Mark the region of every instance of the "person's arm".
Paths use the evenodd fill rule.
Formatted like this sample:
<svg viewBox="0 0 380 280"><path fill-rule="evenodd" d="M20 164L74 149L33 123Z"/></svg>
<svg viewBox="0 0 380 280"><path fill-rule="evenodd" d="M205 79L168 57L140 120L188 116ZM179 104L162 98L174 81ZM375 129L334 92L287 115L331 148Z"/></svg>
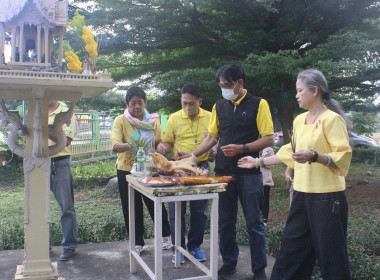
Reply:
<svg viewBox="0 0 380 280"><path fill-rule="evenodd" d="M73 139L67 136L66 137L67 139L66 146L69 146L71 143ZM53 135L49 135L49 139L55 142L55 143L57 142L57 138Z"/></svg>
<svg viewBox="0 0 380 280"><path fill-rule="evenodd" d="M268 165L279 165L284 163L275 155L273 155L273 156L265 158L254 158L250 156L244 157L238 160L238 167L241 168L247 168L247 169L259 167L264 167Z"/></svg>
<svg viewBox="0 0 380 280"><path fill-rule="evenodd" d="M291 167L287 167L284 174L285 176L285 181L289 183L292 183L293 181L292 177L293 169Z"/></svg>
<svg viewBox="0 0 380 280"><path fill-rule="evenodd" d="M190 157L192 153L196 158L197 157L207 152L217 143L217 138L214 137L210 135L208 135L196 149L191 153L188 153L180 151L176 152L176 160L180 160L184 158Z"/></svg>
<svg viewBox="0 0 380 280"><path fill-rule="evenodd" d="M312 160L313 158L313 152L310 150L301 150L291 154L292 157L296 162L304 164ZM319 154L318 152L318 156L316 162L321 164L326 165L329 163L329 167L330 166L334 168L338 168L337 167L334 162L330 159L330 164L329 161L329 156L326 154Z"/></svg>
<svg viewBox="0 0 380 280"><path fill-rule="evenodd" d="M131 145L128 143L117 143L113 146L112 150L113 152L120 153L124 152L131 149Z"/></svg>
<svg viewBox="0 0 380 280"><path fill-rule="evenodd" d="M112 151L118 153L122 153L126 151L131 149L131 145L128 143L123 143L123 139L122 135L123 131L122 121L118 118L116 118L113 125L111 135L110 137L112 141L113 147L112 146Z"/></svg>

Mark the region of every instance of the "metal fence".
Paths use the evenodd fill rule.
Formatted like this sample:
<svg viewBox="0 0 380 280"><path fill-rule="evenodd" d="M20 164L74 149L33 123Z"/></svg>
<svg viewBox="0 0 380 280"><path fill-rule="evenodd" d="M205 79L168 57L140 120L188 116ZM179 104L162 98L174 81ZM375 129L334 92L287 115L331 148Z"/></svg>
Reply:
<svg viewBox="0 0 380 280"><path fill-rule="evenodd" d="M73 163L74 164L83 162L116 157L116 154L112 152L112 146L110 136L112 128L113 120L108 116L98 114L80 113L75 113L74 139L71 143L70 147L73 156L90 155L90 158L86 157L75 157ZM0 117L0 144L5 144L7 136L2 133L2 131L8 132L12 129L11 125L6 126L2 123Z"/></svg>
<svg viewBox="0 0 380 280"><path fill-rule="evenodd" d="M81 162L86 161L94 160L95 154L100 152L104 152L109 153L101 157L116 157L112 152L112 146L110 138L112 127L113 120L109 117L103 116L99 116L94 120L93 115L87 114L76 114L75 117L74 135L74 139L71 143L70 148L73 156L78 155L91 154L91 159L80 160Z"/></svg>

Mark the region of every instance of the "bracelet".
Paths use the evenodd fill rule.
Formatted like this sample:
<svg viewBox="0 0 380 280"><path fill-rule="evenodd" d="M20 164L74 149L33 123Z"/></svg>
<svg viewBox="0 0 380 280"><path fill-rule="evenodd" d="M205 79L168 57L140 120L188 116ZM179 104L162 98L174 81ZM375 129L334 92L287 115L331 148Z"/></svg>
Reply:
<svg viewBox="0 0 380 280"><path fill-rule="evenodd" d="M330 154L324 154L327 156L328 160L327 164L325 164L323 165L327 167L331 164L331 160L332 160L330 156L328 155Z"/></svg>
<svg viewBox="0 0 380 280"><path fill-rule="evenodd" d="M310 164L313 162L316 162L318 158L318 153L316 151L312 150L311 149L312 155L312 159L307 162Z"/></svg>
<svg viewBox="0 0 380 280"><path fill-rule="evenodd" d="M256 168L260 166L258 163L258 158L255 158L255 160Z"/></svg>
<svg viewBox="0 0 380 280"><path fill-rule="evenodd" d="M265 167L264 158L262 157L261 156L260 160L262 167Z"/></svg>

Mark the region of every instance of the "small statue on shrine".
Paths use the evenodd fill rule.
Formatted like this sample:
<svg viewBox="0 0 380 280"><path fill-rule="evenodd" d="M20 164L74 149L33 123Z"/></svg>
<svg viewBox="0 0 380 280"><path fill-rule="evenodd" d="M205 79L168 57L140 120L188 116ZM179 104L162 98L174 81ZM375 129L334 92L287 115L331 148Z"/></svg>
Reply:
<svg viewBox="0 0 380 280"><path fill-rule="evenodd" d="M37 60L37 54L35 50L33 48L30 53L30 60L31 62L35 62L36 64Z"/></svg>

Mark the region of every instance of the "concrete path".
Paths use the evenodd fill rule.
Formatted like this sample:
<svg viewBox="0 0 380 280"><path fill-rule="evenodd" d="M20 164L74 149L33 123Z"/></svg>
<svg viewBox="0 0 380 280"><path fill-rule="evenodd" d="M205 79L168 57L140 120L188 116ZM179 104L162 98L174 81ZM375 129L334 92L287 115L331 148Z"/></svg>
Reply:
<svg viewBox="0 0 380 280"><path fill-rule="evenodd" d="M66 262L57 261L62 247L54 247L50 252L51 262L58 262L58 271L60 276L67 280L146 280L150 279L144 271L138 266L137 274L130 274L129 267L128 241L78 245L75 258ZM163 279L167 280L172 279L178 279L190 277L205 275L187 260L178 270L174 268L171 262L172 250L165 250L163 254L164 275ZM5 251L0 251L0 280L12 280L15 274L17 265L22 265L24 250L9 250ZM236 274L226 279L229 280L246 280L254 278L251 271L249 247L240 245L240 252L238 265ZM146 240L146 250L140 254L152 269L154 264L153 259L154 255L153 240ZM267 255L268 266L266 269L267 278L269 279L274 263L274 258ZM209 244L208 235L202 247L203 251L208 257ZM220 256L218 261L219 267L223 264ZM209 267L209 260L204 263Z"/></svg>

